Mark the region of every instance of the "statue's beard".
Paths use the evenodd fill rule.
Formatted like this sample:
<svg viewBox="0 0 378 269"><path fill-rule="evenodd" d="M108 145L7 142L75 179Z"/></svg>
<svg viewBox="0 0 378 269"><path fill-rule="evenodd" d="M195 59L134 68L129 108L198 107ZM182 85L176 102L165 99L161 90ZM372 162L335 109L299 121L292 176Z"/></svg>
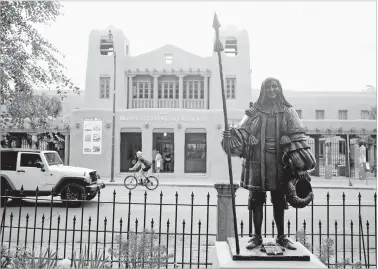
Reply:
<svg viewBox="0 0 378 269"><path fill-rule="evenodd" d="M263 106L265 107L269 107L275 105L273 104L279 102L279 96L277 95L274 97L270 97L266 95L264 95L263 102Z"/></svg>
<svg viewBox="0 0 378 269"><path fill-rule="evenodd" d="M274 98L270 97L269 97L266 95L264 95L262 105L264 110L268 112L272 115L280 111L282 111L283 107L281 99L278 93Z"/></svg>

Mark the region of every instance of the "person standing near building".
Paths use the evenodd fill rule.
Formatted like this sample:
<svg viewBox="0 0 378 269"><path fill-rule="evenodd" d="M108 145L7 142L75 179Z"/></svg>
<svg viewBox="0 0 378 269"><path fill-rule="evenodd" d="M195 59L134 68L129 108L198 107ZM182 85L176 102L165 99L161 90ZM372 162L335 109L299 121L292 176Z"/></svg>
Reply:
<svg viewBox="0 0 378 269"><path fill-rule="evenodd" d="M171 172L171 166L172 156L170 152L170 149L165 149L164 158L164 171L168 171Z"/></svg>
<svg viewBox="0 0 378 269"><path fill-rule="evenodd" d="M370 169L370 167L368 163L367 164L366 153L366 149L365 144L364 142L360 142L359 145L359 151L360 155L359 158L360 168L359 179L361 180L365 180L366 178L366 171L367 173Z"/></svg>
<svg viewBox="0 0 378 269"><path fill-rule="evenodd" d="M156 153L155 161L156 167L156 172L159 173L160 173L161 166L162 162L162 157L159 150L157 150Z"/></svg>
<svg viewBox="0 0 378 269"><path fill-rule="evenodd" d="M156 156L157 152L155 148L152 150L152 166L153 172L156 172Z"/></svg>
<svg viewBox="0 0 378 269"><path fill-rule="evenodd" d="M365 144L364 142L360 142L359 144L359 148L360 154L359 160L361 164L365 164L366 162L366 149Z"/></svg>

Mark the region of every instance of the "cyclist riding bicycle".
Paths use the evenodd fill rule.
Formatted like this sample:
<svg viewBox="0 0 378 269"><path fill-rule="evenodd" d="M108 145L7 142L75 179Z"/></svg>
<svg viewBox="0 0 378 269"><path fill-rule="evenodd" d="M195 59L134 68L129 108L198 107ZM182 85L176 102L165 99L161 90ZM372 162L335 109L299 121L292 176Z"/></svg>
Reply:
<svg viewBox="0 0 378 269"><path fill-rule="evenodd" d="M151 168L151 162L150 162L142 157L142 152L140 151L139 150L136 154L136 155L138 159L137 163L131 168L128 170L132 171L137 170L143 163L144 167L143 169L140 169L140 173L146 180L148 184L150 181L148 178L147 173ZM143 184L142 177L140 177L140 184L144 185Z"/></svg>

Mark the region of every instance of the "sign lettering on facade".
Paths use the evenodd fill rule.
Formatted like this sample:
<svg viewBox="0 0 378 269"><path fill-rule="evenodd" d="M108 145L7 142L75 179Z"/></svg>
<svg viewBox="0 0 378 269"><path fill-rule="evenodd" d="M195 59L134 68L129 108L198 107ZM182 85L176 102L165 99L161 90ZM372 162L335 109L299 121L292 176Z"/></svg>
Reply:
<svg viewBox="0 0 378 269"><path fill-rule="evenodd" d="M203 116L168 116L167 112L163 111L159 111L156 116L121 116L120 119L122 121L155 121L174 122L206 122L206 118Z"/></svg>

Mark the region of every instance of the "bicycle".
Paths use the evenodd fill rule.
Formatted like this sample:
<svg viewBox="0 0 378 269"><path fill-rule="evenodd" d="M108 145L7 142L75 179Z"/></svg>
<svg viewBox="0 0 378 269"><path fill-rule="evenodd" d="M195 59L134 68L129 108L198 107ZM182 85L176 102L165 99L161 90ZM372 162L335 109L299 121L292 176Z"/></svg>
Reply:
<svg viewBox="0 0 378 269"><path fill-rule="evenodd" d="M159 184L159 180L155 176L151 175L147 177L149 181L148 183L145 177L142 181L144 183L142 184L138 183L141 178L139 175L136 175L137 171L133 170L133 175L127 176L124 180L124 184L127 189L132 190L136 188L138 184L139 185L144 185L147 189L151 190L155 190L158 186Z"/></svg>

